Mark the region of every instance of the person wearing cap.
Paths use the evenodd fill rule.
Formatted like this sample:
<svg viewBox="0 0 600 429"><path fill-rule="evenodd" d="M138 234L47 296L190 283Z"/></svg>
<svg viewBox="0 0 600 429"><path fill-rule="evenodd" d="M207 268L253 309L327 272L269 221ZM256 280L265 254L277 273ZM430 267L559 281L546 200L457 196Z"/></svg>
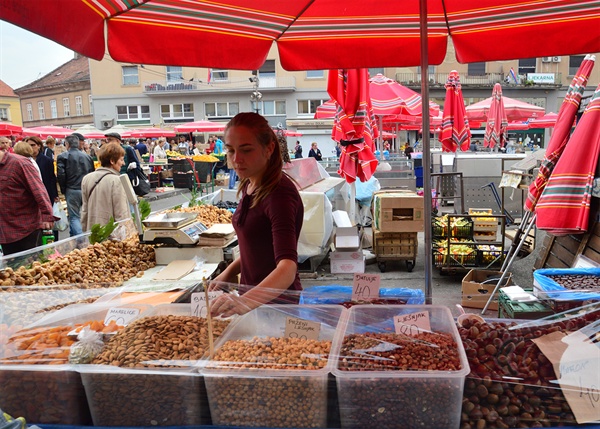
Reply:
<svg viewBox="0 0 600 429"><path fill-rule="evenodd" d="M115 142L121 145L125 152L124 160L124 164L120 167L120 174L126 174L130 170L137 168L141 168L140 163L132 147L128 144L124 144L121 137L119 133L114 132L105 134L106 139L107 143Z"/></svg>
<svg viewBox="0 0 600 429"><path fill-rule="evenodd" d="M68 215L71 237L83 233L80 218L80 214L82 202L81 185L84 176L89 173L94 171L94 164L91 157L79 149L80 141L80 137L85 140L81 134L78 133L67 136L66 140L68 150L57 156L57 180L61 191L65 196L67 204Z"/></svg>

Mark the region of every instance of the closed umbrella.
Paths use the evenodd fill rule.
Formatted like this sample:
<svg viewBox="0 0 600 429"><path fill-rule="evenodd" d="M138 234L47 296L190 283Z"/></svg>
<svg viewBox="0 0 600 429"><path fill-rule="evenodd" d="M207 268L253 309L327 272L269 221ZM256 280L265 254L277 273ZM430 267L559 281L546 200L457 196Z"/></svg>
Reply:
<svg viewBox="0 0 600 429"><path fill-rule="evenodd" d="M469 124L468 120L466 116L464 101L458 71L452 70L449 75L445 85L446 91L446 97L444 105L443 116L441 127L441 132L439 138L442 144L443 151L450 152L455 152L459 148L463 151L469 150L471 136Z"/></svg>
<svg viewBox="0 0 600 429"><path fill-rule="evenodd" d="M492 100L488 114L483 143L485 147L493 148L496 144L503 148L506 138L506 132L508 123L504 109L502 94L502 89L500 83L495 83L493 91Z"/></svg>
<svg viewBox="0 0 600 429"><path fill-rule="evenodd" d="M226 123L208 121L202 120L203 121L198 121L186 123L181 125L175 126L174 129L177 133L202 132L223 132L226 126Z"/></svg>
<svg viewBox="0 0 600 429"><path fill-rule="evenodd" d="M600 153L600 84L586 108L556 165L536 205L537 227L542 230L546 230L555 235L562 235L583 233L588 230L593 180Z"/></svg>
<svg viewBox="0 0 600 429"><path fill-rule="evenodd" d="M559 111L553 133L546 149L545 158L540 167L538 175L534 181L530 184L528 195L524 205L525 209L530 212L534 211L538 200L542 193L555 166L566 147L571 135L572 125L576 117L587 82L595 64L595 57L591 55L587 55L583 60L577 72L573 78L561 107Z"/></svg>
<svg viewBox="0 0 600 429"><path fill-rule="evenodd" d="M374 118L369 95L368 71L364 69L356 69L344 70L340 69L337 73L330 71L327 88L332 99L336 101L338 108L334 122L334 127L332 131L332 138L342 146L342 152L340 158L340 166L338 172L348 183L354 183L357 179L363 182L369 180L375 171L378 162L374 154L373 139L378 136L378 130Z"/></svg>
<svg viewBox="0 0 600 429"><path fill-rule="evenodd" d="M545 112L544 108L515 99L509 97L503 96L503 102L507 120L512 121L524 121L529 119L543 116ZM471 104L465 108L467 116L470 121L477 121L484 122L487 118L494 100L494 96L491 97L476 103Z"/></svg>

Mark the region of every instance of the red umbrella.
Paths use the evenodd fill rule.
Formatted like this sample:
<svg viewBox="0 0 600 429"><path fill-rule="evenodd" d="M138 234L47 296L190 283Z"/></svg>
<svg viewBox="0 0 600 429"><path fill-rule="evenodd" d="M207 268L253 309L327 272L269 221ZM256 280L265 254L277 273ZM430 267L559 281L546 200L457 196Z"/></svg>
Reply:
<svg viewBox="0 0 600 429"><path fill-rule="evenodd" d="M503 102L507 120L514 121L522 121L537 117L543 116L545 112L544 108L520 101L509 97L503 96ZM494 96L492 96L484 100L470 105L466 107L466 113L469 120L484 122L487 118L492 105Z"/></svg>
<svg viewBox="0 0 600 429"><path fill-rule="evenodd" d="M550 128L554 127L556 122L558 118L558 113L550 112L545 114L545 115L541 117L535 118L529 120L529 128Z"/></svg>
<svg viewBox="0 0 600 429"><path fill-rule="evenodd" d="M151 127L147 128L135 129L131 131L131 137L136 138L148 138L169 137L173 137L177 134L172 130L166 130L158 128Z"/></svg>
<svg viewBox="0 0 600 429"><path fill-rule="evenodd" d="M325 119L334 118L337 111L337 107L334 100L329 100L317 107L314 117L316 119Z"/></svg>
<svg viewBox="0 0 600 429"><path fill-rule="evenodd" d="M276 133L280 131L284 133L282 134L286 137L300 137L304 134L298 131L294 131L285 129L278 130L280 129L274 128L274 130Z"/></svg>
<svg viewBox="0 0 600 429"><path fill-rule="evenodd" d="M23 128L23 136L35 136L40 137L45 139L50 136L60 138L64 138L72 134L74 130L66 128L54 126L38 126L40 127Z"/></svg>
<svg viewBox="0 0 600 429"><path fill-rule="evenodd" d="M595 57L587 55L583 60L569 87L558 114L556 124L545 154L545 158L540 167L538 175L529 188L528 196L525 202L524 208L530 212L534 211L538 200L543 191L554 168L566 147L569 140L573 123L580 105L582 96L595 63Z"/></svg>
<svg viewBox="0 0 600 429"><path fill-rule="evenodd" d="M492 101L488 114L484 138L484 147L488 147L492 148L497 144L501 147L503 147L506 139L506 130L508 123L504 109L501 84L496 83L493 90Z"/></svg>
<svg viewBox="0 0 600 429"><path fill-rule="evenodd" d="M600 153L600 84L596 90L578 123L562 154L558 160L535 208L537 219L536 224L539 229L546 230L555 235L562 235L583 233L587 231L589 223L590 207L594 175Z"/></svg>
<svg viewBox="0 0 600 429"><path fill-rule="evenodd" d="M512 121L507 124L507 130L528 130L531 128L529 123L524 121Z"/></svg>
<svg viewBox="0 0 600 429"><path fill-rule="evenodd" d="M396 115L415 116L422 116L422 100L421 95L416 92L381 74L378 74L369 80L369 88L374 114L380 116ZM439 106L434 103L430 103L430 116L436 116L439 112Z"/></svg>
<svg viewBox="0 0 600 429"><path fill-rule="evenodd" d="M0 135L7 136L21 134L23 129L23 127L18 125L13 124L9 122L0 122Z"/></svg>
<svg viewBox="0 0 600 429"><path fill-rule="evenodd" d="M77 132L83 135L84 137L94 139L103 139L105 136L106 132L102 131L98 129L92 125L85 125L81 127L76 129L75 132Z"/></svg>
<svg viewBox="0 0 600 429"><path fill-rule="evenodd" d="M373 139L378 136L378 130L375 122L369 95L368 73L367 69L358 69L344 70L340 69L337 73L330 71L328 81L328 91L333 100L338 104L338 110L334 122L334 127L332 131L332 138L341 144L342 150L340 157L340 166L338 172L349 183L353 183L357 178L363 182L369 180L375 171L378 162L374 154L374 148Z"/></svg>
<svg viewBox="0 0 600 429"><path fill-rule="evenodd" d="M469 124L465 111L464 101L458 71L452 70L449 75L445 85L446 91L446 99L444 105L443 117L441 131L439 138L442 144L443 151L450 152L455 152L459 148L463 151L469 150L471 136Z"/></svg>
<svg viewBox="0 0 600 429"><path fill-rule="evenodd" d="M201 132L223 132L226 126L226 123L206 121L194 121L196 122L191 122L180 125L174 127L174 130L178 133Z"/></svg>

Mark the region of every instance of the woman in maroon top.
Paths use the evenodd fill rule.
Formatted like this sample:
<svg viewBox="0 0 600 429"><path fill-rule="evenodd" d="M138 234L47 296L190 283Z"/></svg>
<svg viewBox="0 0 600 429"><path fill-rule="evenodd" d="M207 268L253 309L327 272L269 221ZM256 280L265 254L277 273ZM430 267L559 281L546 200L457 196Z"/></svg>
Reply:
<svg viewBox="0 0 600 429"><path fill-rule="evenodd" d="M301 287L297 266L297 246L304 215L303 204L294 182L282 171L283 163L280 148L275 134L266 119L256 113L248 112L236 115L228 124L225 130L225 147L240 181L238 189L241 199L232 220L238 239L240 255L216 278L215 282L237 283L237 275L240 274L240 297L226 293L213 303L211 313L227 317L234 314L242 314L265 303L293 303L298 301L298 293L284 294L285 290L300 291ZM214 282L211 289L217 289L218 285Z"/></svg>

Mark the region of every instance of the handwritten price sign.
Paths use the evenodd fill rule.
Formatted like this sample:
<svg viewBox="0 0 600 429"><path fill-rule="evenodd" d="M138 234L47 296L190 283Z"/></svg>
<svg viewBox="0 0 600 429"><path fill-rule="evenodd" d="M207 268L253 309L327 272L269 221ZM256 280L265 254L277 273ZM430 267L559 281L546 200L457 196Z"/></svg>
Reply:
<svg viewBox="0 0 600 429"><path fill-rule="evenodd" d="M122 326L126 326L134 319L139 315L141 309L134 308L130 308L114 307L109 309L107 313L104 321L104 325L108 325L113 319L117 325Z"/></svg>
<svg viewBox="0 0 600 429"><path fill-rule="evenodd" d="M321 328L321 324L317 322L309 321L301 319L288 317L286 320L284 336L286 338L298 338L303 339L318 340Z"/></svg>
<svg viewBox="0 0 600 429"><path fill-rule="evenodd" d="M207 311L206 296L204 292L197 293L193 293L191 297L191 315L196 317L207 318ZM218 297L223 294L223 291L209 291L208 293L209 303L211 303Z"/></svg>
<svg viewBox="0 0 600 429"><path fill-rule="evenodd" d="M415 336L422 332L430 332L431 330L429 314L426 310L422 312L419 312L395 316L394 319L395 333L413 336Z"/></svg>
<svg viewBox="0 0 600 429"><path fill-rule="evenodd" d="M352 301L366 301L379 298L380 276L376 274L365 274L355 273L354 277L352 293Z"/></svg>

